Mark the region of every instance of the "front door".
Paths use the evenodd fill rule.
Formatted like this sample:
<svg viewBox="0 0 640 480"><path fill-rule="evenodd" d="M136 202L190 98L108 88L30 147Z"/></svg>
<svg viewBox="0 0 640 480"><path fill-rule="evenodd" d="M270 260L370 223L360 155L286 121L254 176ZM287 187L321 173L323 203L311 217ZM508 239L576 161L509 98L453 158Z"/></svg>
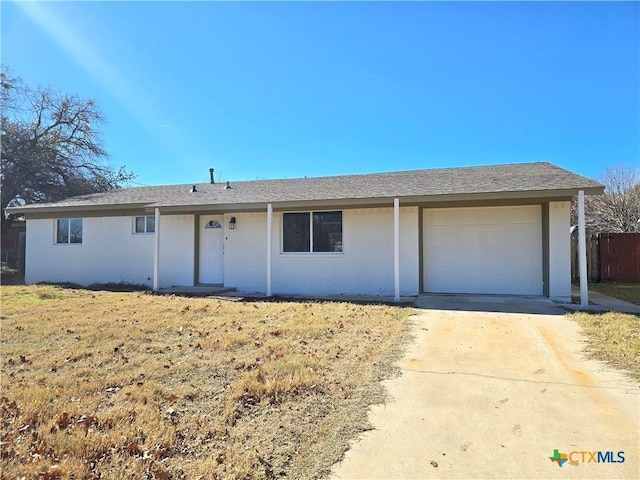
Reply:
<svg viewBox="0 0 640 480"><path fill-rule="evenodd" d="M199 283L210 284L224 284L224 230L222 227L222 217L202 216L200 221L199 244Z"/></svg>

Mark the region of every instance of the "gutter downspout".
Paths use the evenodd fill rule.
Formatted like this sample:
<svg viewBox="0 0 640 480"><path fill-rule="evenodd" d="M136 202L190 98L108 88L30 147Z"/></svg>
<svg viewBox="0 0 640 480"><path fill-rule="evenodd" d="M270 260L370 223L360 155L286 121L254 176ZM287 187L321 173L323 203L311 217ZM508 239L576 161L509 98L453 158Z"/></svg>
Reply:
<svg viewBox="0 0 640 480"><path fill-rule="evenodd" d="M157 291L159 287L159 274L160 252L160 208L155 208L155 232L154 255L153 282L153 291Z"/></svg>
<svg viewBox="0 0 640 480"><path fill-rule="evenodd" d="M586 249L585 213L584 210L584 191L580 190L578 193L578 257L579 269L580 291L580 302L581 307L585 308L589 306L588 293L587 272Z"/></svg>

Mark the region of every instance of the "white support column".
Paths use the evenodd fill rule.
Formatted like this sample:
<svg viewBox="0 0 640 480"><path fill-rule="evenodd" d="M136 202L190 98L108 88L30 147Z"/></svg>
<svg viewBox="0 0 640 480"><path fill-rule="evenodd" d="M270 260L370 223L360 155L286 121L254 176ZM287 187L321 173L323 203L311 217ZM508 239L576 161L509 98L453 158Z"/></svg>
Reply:
<svg viewBox="0 0 640 480"><path fill-rule="evenodd" d="M271 298L272 294L272 221L273 213L272 204L268 203L267 208L267 253L267 263L266 267L267 271L266 286L266 296Z"/></svg>
<svg viewBox="0 0 640 480"><path fill-rule="evenodd" d="M153 280L153 291L157 291L159 287L159 275L160 253L160 208L155 208L155 232L154 255Z"/></svg>
<svg viewBox="0 0 640 480"><path fill-rule="evenodd" d="M580 291L580 295L581 307L588 307L589 303L588 298L587 265L586 250L585 214L584 209L584 191L580 190L578 193L578 259L579 269Z"/></svg>
<svg viewBox="0 0 640 480"><path fill-rule="evenodd" d="M400 221L399 208L399 199L394 197L394 293L394 299L396 302L400 302L400 259L399 236L399 225Z"/></svg>

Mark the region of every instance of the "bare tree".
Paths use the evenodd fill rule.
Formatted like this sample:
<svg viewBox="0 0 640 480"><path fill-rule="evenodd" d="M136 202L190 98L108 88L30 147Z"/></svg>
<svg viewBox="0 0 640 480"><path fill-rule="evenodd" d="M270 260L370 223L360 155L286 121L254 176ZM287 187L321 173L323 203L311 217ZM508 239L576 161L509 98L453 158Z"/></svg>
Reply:
<svg viewBox="0 0 640 480"><path fill-rule="evenodd" d="M114 170L103 162L108 156L102 145L100 128L104 120L94 101L60 93L44 87L29 88L3 66L0 81L2 107L0 120L2 169L0 175L1 185L2 231L12 224L12 217L5 214L5 207L37 202L57 200L71 196L106 191L117 188L135 176L124 168Z"/></svg>
<svg viewBox="0 0 640 480"><path fill-rule="evenodd" d="M597 179L605 188L605 194L585 197L585 213L586 225L593 233L640 233L640 172L638 168L634 168L624 165L618 165L606 169ZM574 197L571 209L572 224L577 224L577 205Z"/></svg>

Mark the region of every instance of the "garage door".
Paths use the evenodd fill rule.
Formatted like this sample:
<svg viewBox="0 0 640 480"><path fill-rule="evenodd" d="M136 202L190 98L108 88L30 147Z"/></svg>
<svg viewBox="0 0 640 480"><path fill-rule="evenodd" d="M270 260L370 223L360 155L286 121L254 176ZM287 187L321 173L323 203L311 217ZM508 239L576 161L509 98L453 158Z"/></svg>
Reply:
<svg viewBox="0 0 640 480"><path fill-rule="evenodd" d="M541 206L535 206L423 209L423 254L424 291L436 293L467 293L542 295L542 245Z"/></svg>

